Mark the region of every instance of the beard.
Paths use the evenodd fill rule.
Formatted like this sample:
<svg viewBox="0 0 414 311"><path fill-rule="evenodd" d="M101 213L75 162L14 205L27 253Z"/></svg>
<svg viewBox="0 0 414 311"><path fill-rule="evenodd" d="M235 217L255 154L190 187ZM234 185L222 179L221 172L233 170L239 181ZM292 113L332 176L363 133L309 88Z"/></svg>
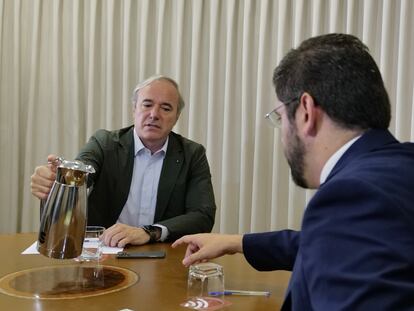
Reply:
<svg viewBox="0 0 414 311"><path fill-rule="evenodd" d="M290 137L290 142L285 150L285 156L287 160L291 170L291 175L293 180L295 184L303 188L310 188L304 176L304 169L305 165L304 160L305 154L306 152L304 143L302 142L297 134L297 131L295 126L290 127L291 132Z"/></svg>

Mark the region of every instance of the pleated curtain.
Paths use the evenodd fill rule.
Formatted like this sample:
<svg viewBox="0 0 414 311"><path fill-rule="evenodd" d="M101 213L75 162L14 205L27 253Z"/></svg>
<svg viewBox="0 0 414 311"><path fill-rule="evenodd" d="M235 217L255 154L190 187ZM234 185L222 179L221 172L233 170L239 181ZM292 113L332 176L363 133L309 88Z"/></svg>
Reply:
<svg viewBox="0 0 414 311"><path fill-rule="evenodd" d="M37 231L39 224L38 200L30 194L30 177L35 167L45 162L50 152L72 160L82 146L98 128L117 129L132 124L131 92L138 82L154 74L169 75L179 83L186 105L174 130L206 147L218 209L214 231L225 233L255 232L288 228L299 229L306 204L315 192L298 188L291 180L288 166L283 154L279 131L265 125L264 115L275 107L275 96L271 80L273 70L285 53L310 36L334 32L355 34L369 47L381 70L392 104L392 119L390 130L402 141L414 141L414 20L414 1L406 0L136 0L0 0L0 233Z"/></svg>

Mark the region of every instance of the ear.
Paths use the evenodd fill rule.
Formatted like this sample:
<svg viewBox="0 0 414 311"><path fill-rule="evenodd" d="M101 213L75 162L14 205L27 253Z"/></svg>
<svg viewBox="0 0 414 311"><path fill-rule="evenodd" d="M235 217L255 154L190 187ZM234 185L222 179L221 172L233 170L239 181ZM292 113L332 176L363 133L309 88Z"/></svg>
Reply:
<svg viewBox="0 0 414 311"><path fill-rule="evenodd" d="M296 112L296 120L297 126L303 134L307 136L314 136L317 134L320 114L320 110L318 106L312 96L309 93L305 92L301 95L299 106Z"/></svg>

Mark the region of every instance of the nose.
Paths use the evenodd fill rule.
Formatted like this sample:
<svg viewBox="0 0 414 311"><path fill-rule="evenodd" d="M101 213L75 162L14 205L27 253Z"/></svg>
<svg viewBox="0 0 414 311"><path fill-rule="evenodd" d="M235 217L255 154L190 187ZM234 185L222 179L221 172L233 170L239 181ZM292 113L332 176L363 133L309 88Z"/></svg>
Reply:
<svg viewBox="0 0 414 311"><path fill-rule="evenodd" d="M153 119L158 119L159 117L160 107L158 105L154 105L150 111L150 117Z"/></svg>

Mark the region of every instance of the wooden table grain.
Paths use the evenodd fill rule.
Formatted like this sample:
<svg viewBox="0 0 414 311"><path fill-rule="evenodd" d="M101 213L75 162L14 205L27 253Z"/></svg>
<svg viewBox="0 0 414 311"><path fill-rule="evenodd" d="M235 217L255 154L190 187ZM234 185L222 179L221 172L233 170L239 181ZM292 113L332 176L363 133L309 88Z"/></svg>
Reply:
<svg viewBox="0 0 414 311"><path fill-rule="evenodd" d="M36 311L61 310L97 310L101 311L130 309L134 311L155 310L190 310L179 305L186 300L187 269L181 263L185 250L185 246L173 250L167 242L128 248L128 251L143 251L166 250L166 257L162 259L118 259L113 255L109 255L101 264L128 269L139 275L139 282L123 290L98 296L65 300L50 300L14 297L0 292L0 310L31 310ZM271 291L270 297L257 296L225 296L226 301L231 303L222 310L237 310L241 311L250 310L279 310L281 305L288 282L291 273L285 271L259 272L253 269L245 260L242 254L225 256L212 261L222 265L224 270L226 288L257 291ZM34 232L21 234L0 235L1 254L0 271L0 278L19 271L36 268L59 265L70 265L77 264L72 260L60 260L47 258L41 255L22 255L21 253L36 240L37 236Z"/></svg>

